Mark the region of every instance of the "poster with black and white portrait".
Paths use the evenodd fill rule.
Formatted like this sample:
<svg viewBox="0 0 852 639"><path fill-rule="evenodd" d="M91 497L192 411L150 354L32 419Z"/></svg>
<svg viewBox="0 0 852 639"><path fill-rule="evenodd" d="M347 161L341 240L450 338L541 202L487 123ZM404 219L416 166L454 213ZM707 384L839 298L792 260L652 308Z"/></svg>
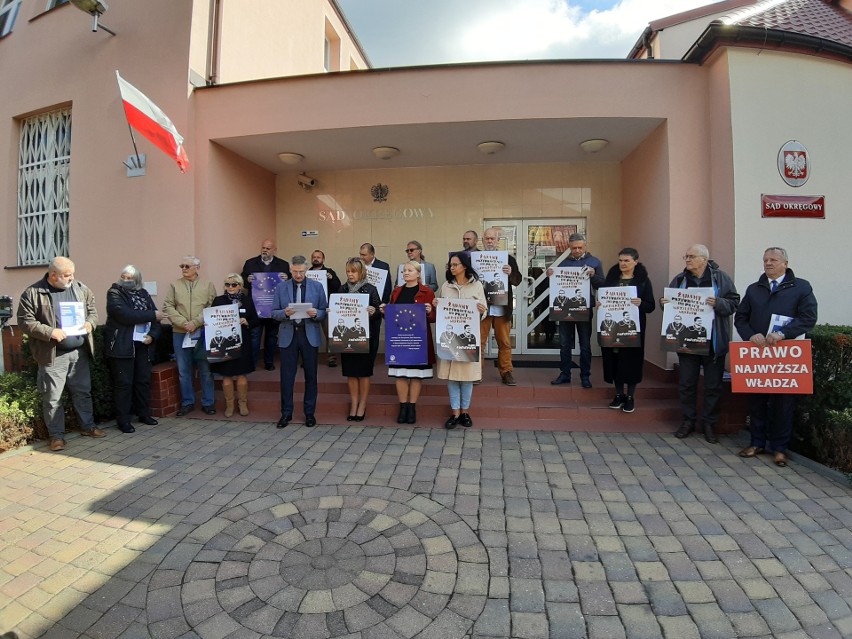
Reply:
<svg viewBox="0 0 852 639"><path fill-rule="evenodd" d="M478 362L480 358L479 313L476 300L468 299L456 299L438 298L436 302L436 356L441 359L464 362Z"/></svg>
<svg viewBox="0 0 852 639"><path fill-rule="evenodd" d="M369 336L370 332L368 308L369 304L369 295L358 293L353 294L333 294L329 297L328 316L328 339L329 353L369 353Z"/></svg>

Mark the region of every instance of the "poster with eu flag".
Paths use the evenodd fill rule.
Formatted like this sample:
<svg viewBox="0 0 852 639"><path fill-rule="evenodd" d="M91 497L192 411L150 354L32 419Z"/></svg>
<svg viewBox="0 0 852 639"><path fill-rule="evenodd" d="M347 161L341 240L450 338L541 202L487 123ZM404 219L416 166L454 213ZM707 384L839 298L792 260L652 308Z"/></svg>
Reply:
<svg viewBox="0 0 852 639"><path fill-rule="evenodd" d="M385 306L385 363L390 366L415 366L428 364L428 346L429 334L427 326L427 316L424 304L390 304Z"/></svg>

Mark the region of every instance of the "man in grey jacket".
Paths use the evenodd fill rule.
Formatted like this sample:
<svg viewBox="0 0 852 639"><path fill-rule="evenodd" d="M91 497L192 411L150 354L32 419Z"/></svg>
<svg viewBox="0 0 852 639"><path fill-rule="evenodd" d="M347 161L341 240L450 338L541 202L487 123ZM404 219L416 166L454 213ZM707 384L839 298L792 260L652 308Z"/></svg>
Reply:
<svg viewBox="0 0 852 639"><path fill-rule="evenodd" d="M710 258L709 248L701 244L694 244L688 248L683 258L686 264L685 269L674 277L669 288L713 288L714 294L707 298L707 304L714 309L713 330L708 343L709 351L707 355L678 353L680 370L679 393L683 422L674 434L678 438L685 438L695 429L697 417L697 390L702 366L704 370L704 393L702 423L705 440L710 443L718 443L714 428L718 422L725 362L731 336L731 321L739 303L740 297L731 278ZM670 301L664 297L660 299L662 305Z"/></svg>
<svg viewBox="0 0 852 639"><path fill-rule="evenodd" d="M30 349L38 367L37 385L42 397L43 416L51 439L50 446L51 451L64 451L64 411L61 398L65 385L69 388L74 408L80 420L82 435L99 438L106 434L95 427L91 391L90 359L94 354L93 331L98 319L94 296L90 289L75 279L75 265L69 258L57 257L52 260L45 276L22 292L17 314L18 325L30 339Z"/></svg>

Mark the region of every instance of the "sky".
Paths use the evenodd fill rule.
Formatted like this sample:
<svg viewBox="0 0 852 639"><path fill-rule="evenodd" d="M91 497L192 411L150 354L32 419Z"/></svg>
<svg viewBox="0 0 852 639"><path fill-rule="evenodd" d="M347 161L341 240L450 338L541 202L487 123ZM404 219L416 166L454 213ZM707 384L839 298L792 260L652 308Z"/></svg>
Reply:
<svg viewBox="0 0 852 639"><path fill-rule="evenodd" d="M625 58L650 21L714 2L708 0L337 0L375 68L487 61L576 58Z"/></svg>

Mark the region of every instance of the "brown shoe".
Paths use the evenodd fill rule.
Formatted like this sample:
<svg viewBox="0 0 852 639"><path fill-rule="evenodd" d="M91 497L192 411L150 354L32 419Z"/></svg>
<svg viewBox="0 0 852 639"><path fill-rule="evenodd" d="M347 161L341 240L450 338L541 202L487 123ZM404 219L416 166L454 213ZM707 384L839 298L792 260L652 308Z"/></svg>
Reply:
<svg viewBox="0 0 852 639"><path fill-rule="evenodd" d="M776 466L783 467L787 467L787 457L785 453L781 452L775 452L773 461Z"/></svg>
<svg viewBox="0 0 852 639"><path fill-rule="evenodd" d="M511 371L509 371L502 375L502 383L508 386L516 386L517 384L515 380Z"/></svg>
<svg viewBox="0 0 852 639"><path fill-rule="evenodd" d="M740 457L747 458L751 458L763 453L765 449L756 447L749 446L741 450L738 454Z"/></svg>
<svg viewBox="0 0 852 639"><path fill-rule="evenodd" d="M50 450L56 452L64 450L66 445L64 440L59 438L51 439L50 446Z"/></svg>
<svg viewBox="0 0 852 639"><path fill-rule="evenodd" d="M81 436L84 436L96 438L100 438L105 437L106 434L101 430L97 428L93 428L89 430L81 430L80 433Z"/></svg>

